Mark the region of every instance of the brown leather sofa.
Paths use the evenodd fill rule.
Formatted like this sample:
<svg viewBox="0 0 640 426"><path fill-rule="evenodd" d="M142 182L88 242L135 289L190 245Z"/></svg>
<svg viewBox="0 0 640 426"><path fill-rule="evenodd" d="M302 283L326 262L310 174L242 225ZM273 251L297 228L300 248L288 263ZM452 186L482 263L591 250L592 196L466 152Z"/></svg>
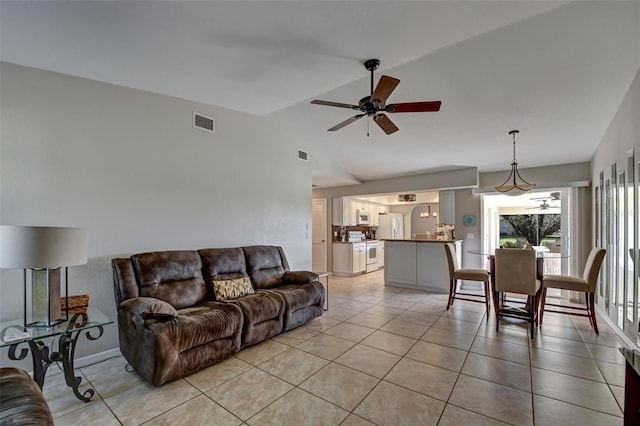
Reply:
<svg viewBox="0 0 640 426"><path fill-rule="evenodd" d="M155 386L187 375L228 358L243 348L263 341L283 331L293 329L322 314L325 297L324 288L315 273L304 271L291 271L282 248L274 246L251 246L235 248L216 248L193 251L167 251L136 254L128 258L117 258L112 261L121 353L143 379ZM247 277L255 292L233 299L216 301L212 283Z"/></svg>
<svg viewBox="0 0 640 426"><path fill-rule="evenodd" d="M10 367L0 368L0 425L7 426L21 426L26 425L53 426L53 421L51 413L46 401L38 385L25 370Z"/></svg>

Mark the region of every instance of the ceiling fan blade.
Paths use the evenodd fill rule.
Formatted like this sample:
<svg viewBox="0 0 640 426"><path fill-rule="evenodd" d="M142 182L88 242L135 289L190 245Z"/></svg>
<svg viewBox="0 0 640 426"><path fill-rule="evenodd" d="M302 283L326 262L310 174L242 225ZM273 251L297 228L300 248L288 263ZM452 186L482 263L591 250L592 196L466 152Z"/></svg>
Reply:
<svg viewBox="0 0 640 426"><path fill-rule="evenodd" d="M379 100L382 104L386 103L387 99L397 86L400 82L400 80L389 76L383 75L380 79L371 97L371 101Z"/></svg>
<svg viewBox="0 0 640 426"><path fill-rule="evenodd" d="M373 117L374 120L381 128L387 135L391 134L399 130L399 129L386 115L382 114L378 114Z"/></svg>
<svg viewBox="0 0 640 426"><path fill-rule="evenodd" d="M440 111L441 101L426 101L424 102L416 102L402 103L392 104L387 106L387 112L392 113L422 112L435 112Z"/></svg>
<svg viewBox="0 0 640 426"><path fill-rule="evenodd" d="M336 131L352 123L365 116L367 114L358 114L338 124L327 130L328 131Z"/></svg>
<svg viewBox="0 0 640 426"><path fill-rule="evenodd" d="M328 106L337 107L352 109L358 109L360 108L356 105L326 101L318 100L314 100L310 102L313 104Z"/></svg>

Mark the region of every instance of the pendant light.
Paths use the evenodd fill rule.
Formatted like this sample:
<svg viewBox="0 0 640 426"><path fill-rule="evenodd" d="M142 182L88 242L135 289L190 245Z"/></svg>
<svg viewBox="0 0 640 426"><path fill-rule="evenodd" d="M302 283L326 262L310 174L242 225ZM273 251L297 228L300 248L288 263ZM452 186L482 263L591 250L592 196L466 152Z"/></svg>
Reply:
<svg viewBox="0 0 640 426"><path fill-rule="evenodd" d="M494 188L505 195L516 196L526 193L535 187L535 184L532 184L524 180L520 175L518 171L515 150L515 144L516 146L515 138L519 131L520 130L512 130L508 133L513 136L513 160L511 164L511 171L506 181L501 185Z"/></svg>
<svg viewBox="0 0 640 426"><path fill-rule="evenodd" d="M437 218L437 213L435 210L432 214L431 210L431 206L429 205L427 206L428 210L427 212L421 212L420 214L420 218L428 218L431 216L435 218Z"/></svg>

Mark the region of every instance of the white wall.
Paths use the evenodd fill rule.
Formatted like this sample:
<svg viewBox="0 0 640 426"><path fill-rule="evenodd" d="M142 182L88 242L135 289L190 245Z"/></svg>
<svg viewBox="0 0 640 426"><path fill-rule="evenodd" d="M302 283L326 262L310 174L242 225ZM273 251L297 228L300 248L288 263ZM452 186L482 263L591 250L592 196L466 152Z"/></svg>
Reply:
<svg viewBox="0 0 640 426"><path fill-rule="evenodd" d="M640 70L636 75L620 107L605 134L592 160L591 165L592 180L595 186L599 184L599 173L604 170L605 179L610 178L611 165L616 162L618 171L626 170L627 166L627 152L634 147L636 161L640 161Z"/></svg>
<svg viewBox="0 0 640 426"><path fill-rule="evenodd" d="M292 268L311 269L311 243L305 237L305 224L311 224L311 172L308 163L297 160L297 143L264 118L221 108L55 73L4 63L0 64L0 109L0 223L20 225L80 226L89 229L89 264L70 270L71 294L90 293L92 304L114 320L116 316L110 258L144 251L266 244L283 245ZM22 317L22 275L20 271L0 271L0 320ZM78 346L78 356L118 347L116 325L110 325L100 340L91 343L84 341ZM192 127L192 111L216 118L217 133L211 134Z"/></svg>
<svg viewBox="0 0 640 426"><path fill-rule="evenodd" d="M619 174L622 170L628 173L627 164L627 154L629 150L634 149L636 165L636 173L638 173L637 163L640 159L640 100L640 70L636 75L620 107L616 113L601 142L591 162L591 170L593 183L592 194L592 199L595 200L595 187L600 185L600 172L604 172L604 180L611 179L611 165L615 163ZM624 332L635 343L640 342L637 323L626 327ZM608 250L604 262L609 268L614 264L620 264L620 261L613 258L615 251L613 246L604 247ZM598 303L599 307L604 308L605 302L604 298L599 298ZM595 241L595 224L594 222L592 236L593 236L592 245ZM595 201L592 205L592 214L595 218ZM622 282L622 278L618 279L617 285ZM605 316L605 312L600 312ZM628 174L624 175L628 178Z"/></svg>
<svg viewBox="0 0 640 426"><path fill-rule="evenodd" d="M436 224L439 223L439 216L433 217L432 215L428 218L421 218L419 214L430 211L426 205L421 204L412 206L409 214L410 232L407 237L411 238L415 234L424 234L428 231L435 239L435 232L437 231ZM428 203L431 208L431 214L435 212L439 214L439 203Z"/></svg>

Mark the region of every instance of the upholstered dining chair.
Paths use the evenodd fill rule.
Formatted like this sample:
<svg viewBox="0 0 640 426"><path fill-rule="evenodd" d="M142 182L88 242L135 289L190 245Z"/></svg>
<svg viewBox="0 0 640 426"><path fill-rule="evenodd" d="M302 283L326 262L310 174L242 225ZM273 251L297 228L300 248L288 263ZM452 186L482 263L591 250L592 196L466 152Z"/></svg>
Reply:
<svg viewBox="0 0 640 426"><path fill-rule="evenodd" d="M518 249L495 249L495 285L496 296L494 300L496 304L495 308L496 316L496 331L499 331L500 318L504 316L525 319L531 323L530 338L534 338L534 330L538 320L538 306L541 295L541 283L536 277L536 259L534 250ZM502 293L510 293L525 294L527 298L524 307L513 305L514 301L501 297Z"/></svg>
<svg viewBox="0 0 640 426"><path fill-rule="evenodd" d="M450 284L449 295L447 306L447 311L453 303L455 299L484 303L486 308L487 320L489 315L489 299L490 293L489 288L490 276L488 271L483 269L458 268L456 257L455 248L451 242L444 245L448 263ZM465 293L457 291L458 280L478 281L483 283L484 296L472 293Z"/></svg>
<svg viewBox="0 0 640 426"><path fill-rule="evenodd" d="M582 277L567 276L559 275L544 275L542 281L542 297L540 313L540 325L542 325L543 316L545 311L580 316L588 317L591 324L596 334L599 334L594 306L595 294L598 276L606 251L604 248L594 247L589 254ZM585 296L586 308L546 303L546 294L548 288L552 288L584 292ZM546 306L560 307L564 310L556 310L546 309Z"/></svg>

